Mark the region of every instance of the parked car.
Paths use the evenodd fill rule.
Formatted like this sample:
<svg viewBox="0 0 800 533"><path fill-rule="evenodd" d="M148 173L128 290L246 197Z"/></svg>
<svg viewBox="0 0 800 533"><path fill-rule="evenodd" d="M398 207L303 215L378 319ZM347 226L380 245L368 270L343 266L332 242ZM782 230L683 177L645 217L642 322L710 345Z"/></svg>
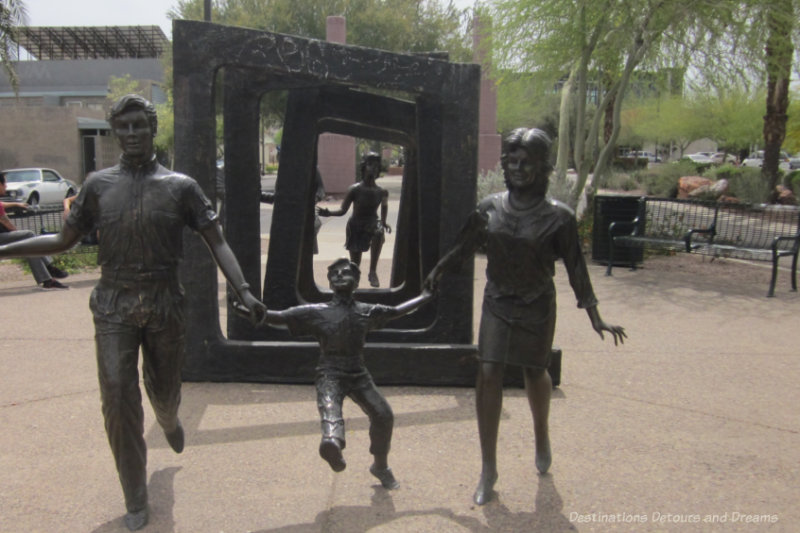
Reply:
<svg viewBox="0 0 800 533"><path fill-rule="evenodd" d="M790 170L799 170L800 168L800 152L789 159L789 166Z"/></svg>
<svg viewBox="0 0 800 533"><path fill-rule="evenodd" d="M660 157L655 154L651 152L645 151L638 151L629 153L627 157L645 158L651 163L659 163L662 161Z"/></svg>
<svg viewBox="0 0 800 533"><path fill-rule="evenodd" d="M683 156L684 159L688 159L695 163L700 164L711 164L714 162L712 158L708 152L697 152L699 153L688 154Z"/></svg>
<svg viewBox="0 0 800 533"><path fill-rule="evenodd" d="M734 155L723 152L715 152L711 157L714 164L721 165L725 163L731 163L735 164L736 160L736 156Z"/></svg>
<svg viewBox="0 0 800 533"><path fill-rule="evenodd" d="M75 183L64 178L55 170L47 168L21 168L19 169L7 169L0 172L5 177L7 196L2 200L18 202L24 202L34 206L41 204L56 204L61 205L64 199L77 193L78 187Z"/></svg>
<svg viewBox="0 0 800 533"><path fill-rule="evenodd" d="M763 166L764 150L759 150L750 154L742 163L743 166L758 168ZM786 171L790 171L790 159L788 155L784 150L779 153L779 169Z"/></svg>

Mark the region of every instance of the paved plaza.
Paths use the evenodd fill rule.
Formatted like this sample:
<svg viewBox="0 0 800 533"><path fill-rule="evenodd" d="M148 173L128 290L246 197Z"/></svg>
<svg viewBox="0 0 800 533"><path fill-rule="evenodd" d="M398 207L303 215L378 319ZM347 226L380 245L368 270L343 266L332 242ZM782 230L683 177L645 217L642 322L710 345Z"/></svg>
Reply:
<svg viewBox="0 0 800 533"><path fill-rule="evenodd" d="M480 508L470 501L481 468L472 388L383 387L397 418L390 461L401 487L387 492L369 473L367 419L352 402L345 402L348 469L336 475L318 455L319 425L313 385L185 383L181 411L188 445L180 456L170 450L145 401L145 435L149 449L150 532L224 533L239 532L352 532L765 531L800 531L798 500L800 480L800 334L800 294L789 291L788 272L781 271L775 298L765 298L770 272L765 266L684 256L647 258L644 269L632 272L622 267L606 278L603 265L589 264L604 319L625 326L630 339L621 348L598 338L585 313L577 308L562 266L557 269L559 317L555 342L564 350L562 386L554 392L551 411L552 469L541 477L534 466L532 421L523 390L506 390L500 431L497 499ZM71 275L69 291L43 292L27 275L0 280L2 315L0 418L0 532L122 532L123 499L103 428L88 299L98 273ZM322 233L320 263L345 254L340 242ZM483 286L484 259L476 259L476 295Z"/></svg>

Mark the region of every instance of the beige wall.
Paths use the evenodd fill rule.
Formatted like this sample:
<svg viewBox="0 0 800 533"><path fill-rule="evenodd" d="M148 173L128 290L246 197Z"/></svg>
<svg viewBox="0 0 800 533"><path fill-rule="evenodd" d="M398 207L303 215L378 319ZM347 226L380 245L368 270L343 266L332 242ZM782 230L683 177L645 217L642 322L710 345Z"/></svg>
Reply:
<svg viewBox="0 0 800 533"><path fill-rule="evenodd" d="M100 110L81 108L46 106L5 107L0 107L0 168L25 167L50 167L60 172L66 178L81 184L84 178L83 174L82 149L77 117L105 119L104 112ZM98 138L96 153L97 169L116 163L116 156L113 145L108 144L111 138Z"/></svg>

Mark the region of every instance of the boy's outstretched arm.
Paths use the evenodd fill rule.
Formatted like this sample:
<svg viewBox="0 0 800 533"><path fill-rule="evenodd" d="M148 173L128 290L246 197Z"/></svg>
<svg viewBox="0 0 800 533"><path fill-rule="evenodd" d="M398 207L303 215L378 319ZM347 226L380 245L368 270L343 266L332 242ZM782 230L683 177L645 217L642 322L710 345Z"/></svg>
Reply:
<svg viewBox="0 0 800 533"><path fill-rule="evenodd" d="M402 303L393 308L396 314L392 317L395 318L408 314L409 314L429 301L433 298L433 293L427 289L423 289L422 293L418 296Z"/></svg>

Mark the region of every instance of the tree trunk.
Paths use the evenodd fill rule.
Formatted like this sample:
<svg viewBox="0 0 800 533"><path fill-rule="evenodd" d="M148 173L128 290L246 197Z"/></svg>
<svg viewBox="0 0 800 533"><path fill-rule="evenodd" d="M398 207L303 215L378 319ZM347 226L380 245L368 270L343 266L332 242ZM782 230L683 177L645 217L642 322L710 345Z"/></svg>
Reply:
<svg viewBox="0 0 800 533"><path fill-rule="evenodd" d="M604 144L608 144L613 132L614 110L616 98L613 98L605 109L604 117L604 121L603 136Z"/></svg>
<svg viewBox="0 0 800 533"><path fill-rule="evenodd" d="M793 52L792 43L792 0L774 0L770 5L768 16L768 35L766 47L767 82L766 111L763 131L765 146L762 173L769 186L769 202L775 202L777 198L776 188L779 178L779 160L780 150L786 134L787 111L789 103L789 82Z"/></svg>
<svg viewBox="0 0 800 533"><path fill-rule="evenodd" d="M570 113L573 88L573 81L576 70L573 66L570 72L569 77L562 88L559 119L557 160L555 167L556 174L555 179L559 184L565 184L567 171L569 165L570 145Z"/></svg>

